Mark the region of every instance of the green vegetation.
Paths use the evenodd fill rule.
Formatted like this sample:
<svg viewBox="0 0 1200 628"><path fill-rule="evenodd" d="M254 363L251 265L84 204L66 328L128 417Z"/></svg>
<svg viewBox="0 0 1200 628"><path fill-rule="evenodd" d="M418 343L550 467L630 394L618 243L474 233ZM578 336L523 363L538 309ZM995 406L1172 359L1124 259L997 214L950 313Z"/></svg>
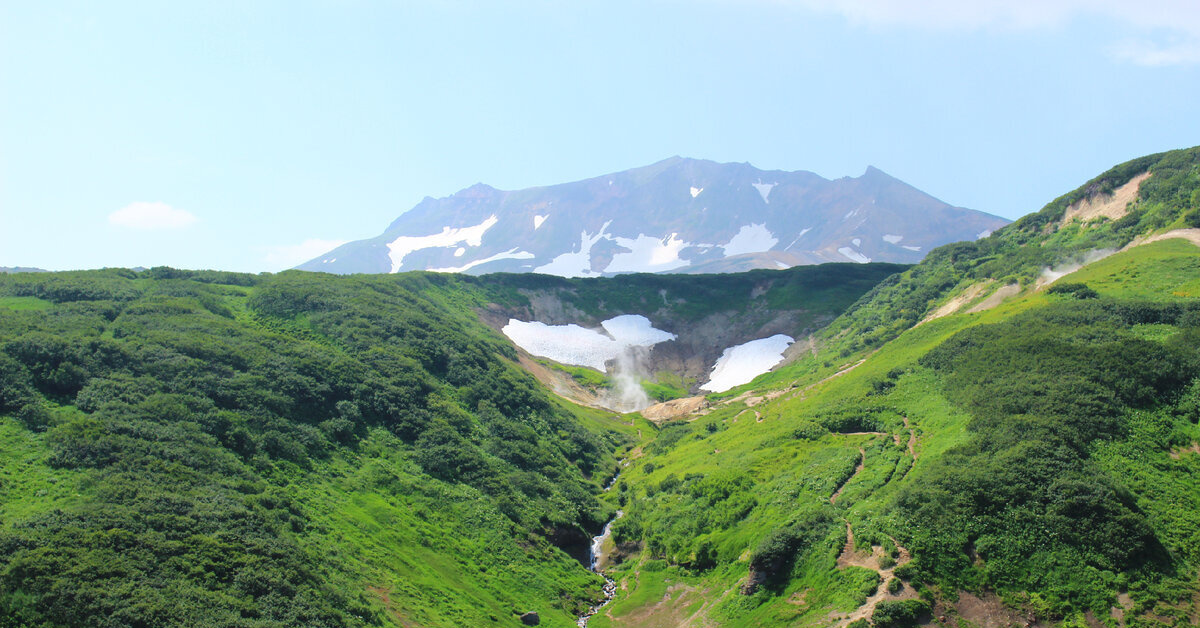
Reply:
<svg viewBox="0 0 1200 628"><path fill-rule="evenodd" d="M594 498L630 428L596 413L555 402L513 364L513 348L477 321L468 307L483 297L453 277L434 275L338 278L292 273L269 277L156 269L140 273L121 271L0 276L0 290L8 303L46 303L46 308L0 308L0 405L4 471L0 487L0 608L19 624L121 625L365 625L412 621L420 624L515 623L512 611L537 609L550 625L566 625L598 592L599 580L552 546L597 530L613 511Z"/></svg>
<svg viewBox="0 0 1200 628"><path fill-rule="evenodd" d="M0 276L0 626L122 625L519 625L518 614L536 609L544 625L565 626L601 595L601 579L568 557L618 511L608 574L618 582L618 595L589 626L863 626L969 625L988 622L1147 627L1195 625L1200 553L1200 252L1184 239L1140 244L1099 259L1088 251L1120 248L1148 234L1199 221L1200 150L1191 148L1124 163L985 240L942 247L914 268L845 265L725 276L630 276L611 280L414 273L396 276L250 275L158 269ZM845 310L819 337L814 351L738 390L708 397L711 408L661 424L572 405L540 388L517 364L515 349L475 314L527 308L551 292L586 324L620 313L656 314L675 322L696 320L743 302L754 325L780 315L814 329ZM1151 173L1125 218L1062 223L1071 204L1118 188L1146 170ZM676 374L658 373L642 385L657 399L677 398L689 385ZM607 384L597 372L552 365L594 390ZM989 307L927 317L950 299ZM1049 286L1045 268L1091 261ZM852 297L898 269L855 303ZM1008 285L1006 301L988 296Z"/></svg>
<svg viewBox="0 0 1200 628"><path fill-rule="evenodd" d="M960 590L1000 598L1015 624L1031 616L1048 625L1085 625L1085 612L1102 619L1120 605L1128 627L1194 624L1200 539L1200 321L1200 254L1190 241L1170 240L1141 245L1088 264L1041 293L1032 289L1045 268L1091 260L1090 249L1120 247L1152 230L1187 226L1200 182L1200 150L1190 149L1123 164L1037 214L980 241L939 248L922 263L879 284L823 332L820 352L760 379L751 393L767 400L748 408L736 394L709 396L719 405L689 425L664 427L625 476L625 517L613 528L625 545L642 544L643 554L613 571L630 593L611 606L612 625L634 625L674 619L647 587L649 562L662 561L677 587L707 592L703 617L722 625L827 625L862 605L879 581L878 573L895 565L887 595L918 593L919 599L881 600L868 615L875 626L910 626L929 619L934 603L951 626L983 621L956 602ZM1090 194L1115 189L1149 168L1152 173L1126 220L1060 225L1066 207ZM990 280L970 303L977 303L999 286L1015 284L1021 291L983 312L959 314L915 325L949 296ZM732 518L709 515L730 511L700 484L716 474L736 474L740 487L728 499L755 504ZM802 541L791 531L795 521L817 520L829 512L835 521ZM765 574L771 581L745 595L743 585ZM855 537L846 548L847 525Z"/></svg>
<svg viewBox="0 0 1200 628"><path fill-rule="evenodd" d="M463 280L479 283L497 303L508 306L528 304L527 295L532 292L551 292L558 295L572 308L594 319L591 324L621 313L655 313L655 321L693 320L721 311L737 310L755 298L751 295L762 294L766 310L803 309L816 313L839 313L883 278L906 269L906 265L881 263L867 264L844 263L796 267L781 271L761 270L732 274L690 275L633 274L611 279L594 278L574 279L528 274L493 275Z"/></svg>
<svg viewBox="0 0 1200 628"><path fill-rule="evenodd" d="M1073 264L1096 251L1120 249L1138 236L1157 230L1189 226L1183 216L1200 216L1200 146L1142 157L1115 167L1033 213L978 241L954 243L932 250L922 263L881 282L855 304L839 324L828 327L824 336L836 339L845 355L864 349L876 348L917 323L953 291L984 280L995 280L999 286L1015 282L1025 287L1034 283L1045 269ZM1140 186L1137 200L1126 216L1115 221L1104 219L1084 225L1075 222L1061 224L1068 206L1097 194L1108 194L1146 171L1151 175ZM1149 290L1155 290L1154 284L1146 284Z"/></svg>

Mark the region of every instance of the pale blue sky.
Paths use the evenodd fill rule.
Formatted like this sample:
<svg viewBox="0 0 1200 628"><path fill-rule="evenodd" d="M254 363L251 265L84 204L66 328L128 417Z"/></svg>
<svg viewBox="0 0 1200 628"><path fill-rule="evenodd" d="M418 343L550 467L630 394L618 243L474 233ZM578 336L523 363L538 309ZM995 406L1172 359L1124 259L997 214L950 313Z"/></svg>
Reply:
<svg viewBox="0 0 1200 628"><path fill-rule="evenodd" d="M433 1L77 2L0 0L0 265L28 265L54 269L149 265L277 271L323 252L305 241L369 238L425 196L443 196L479 181L507 189L569 181L647 164L672 155L751 163L763 169L810 170L827 177L856 176L872 164L946 201L1015 219L1116 163L1150 152L1200 144L1200 4L1191 0L974 0L841 0Z"/></svg>

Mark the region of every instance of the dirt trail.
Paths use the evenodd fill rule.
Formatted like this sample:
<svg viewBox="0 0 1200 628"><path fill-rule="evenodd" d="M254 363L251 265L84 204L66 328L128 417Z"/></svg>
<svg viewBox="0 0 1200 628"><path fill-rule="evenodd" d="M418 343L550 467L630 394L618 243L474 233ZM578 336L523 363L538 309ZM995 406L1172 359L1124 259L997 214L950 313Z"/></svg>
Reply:
<svg viewBox="0 0 1200 628"><path fill-rule="evenodd" d="M779 396L785 393L790 392L787 396L788 400L797 398L803 399L809 391L820 385L842 376L852 371L860 366L876 353L880 350L876 349L862 359L850 365L845 367L831 375L824 378L798 391L794 391L794 383L792 389L778 392L775 396Z"/></svg>
<svg viewBox="0 0 1200 628"><path fill-rule="evenodd" d="M918 596L911 586L906 585L895 595L888 592L886 584L894 577L895 569L911 560L911 554L897 543L899 557L891 567L883 568L880 561L886 556L881 546L873 546L869 555L855 550L852 528L847 521L847 542L837 560L837 568L843 569L853 566L877 571L881 579L879 587L874 594L867 598L864 604L847 616L840 618L836 625L843 628L857 619L869 619L879 602L886 600L897 600L914 599Z"/></svg>
<svg viewBox="0 0 1200 628"><path fill-rule="evenodd" d="M915 446L917 439L915 431L910 424L908 416L902 416L905 428L909 430L908 450L914 461L919 457L915 452Z"/></svg>
<svg viewBox="0 0 1200 628"><path fill-rule="evenodd" d="M1124 251L1139 246L1150 243L1168 239L1184 239L1200 247L1200 228L1191 228L1189 229L1179 229L1156 235L1150 236L1144 239L1136 238L1121 250Z"/></svg>
<svg viewBox="0 0 1200 628"><path fill-rule="evenodd" d="M830 504L836 503L837 498L841 495L846 485L865 468L865 450L860 446L858 462L853 474L848 478L838 487L830 498Z"/></svg>

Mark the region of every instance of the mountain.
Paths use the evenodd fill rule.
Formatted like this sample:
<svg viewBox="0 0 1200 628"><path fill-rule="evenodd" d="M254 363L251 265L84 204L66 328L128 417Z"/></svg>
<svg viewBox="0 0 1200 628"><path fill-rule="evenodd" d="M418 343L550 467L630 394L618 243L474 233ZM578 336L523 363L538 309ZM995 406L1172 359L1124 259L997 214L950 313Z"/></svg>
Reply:
<svg viewBox="0 0 1200 628"><path fill-rule="evenodd" d="M844 628L939 626L1184 627L1200 620L1200 156L1200 147L1143 157L1119 165L984 239L939 246L917 265L843 264L713 275L633 275L572 279L532 274L469 275L421 272L346 276L292 271L257 275L163 268L0 275L0 625L23 626L676 626L833 626ZM609 411L632 399L637 412Z"/></svg>
<svg viewBox="0 0 1200 628"><path fill-rule="evenodd" d="M431 270L479 274L493 272L533 272L570 277L597 276L631 272L726 272L832 262L916 262L937 245L981 237L1009 222L993 215L948 205L870 166L861 177L828 180L809 172L760 171L748 164L726 164L674 157L652 165L577 182L505 192L480 183L442 199L427 198L394 221L379 237L348 243L302 265L298 269L343 274Z"/></svg>

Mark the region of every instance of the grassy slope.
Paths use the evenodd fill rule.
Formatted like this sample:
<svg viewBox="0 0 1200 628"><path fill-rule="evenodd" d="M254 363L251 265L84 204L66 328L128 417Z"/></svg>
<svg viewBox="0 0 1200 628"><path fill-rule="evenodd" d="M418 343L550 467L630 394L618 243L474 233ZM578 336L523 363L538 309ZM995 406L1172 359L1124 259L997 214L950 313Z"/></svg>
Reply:
<svg viewBox="0 0 1200 628"><path fill-rule="evenodd" d="M670 513L685 510L696 490L675 491L672 503L632 488L627 502L626 537L649 543L649 551L614 570L628 590L595 625L637 625L658 620L678 621L700 607L689 606L689 593L705 603L702 616L727 625L827 625L857 607L865 597L860 573L834 566L846 534L840 526L831 526L825 539L802 553L789 578L753 596L740 596L736 589L746 577L748 555L769 528L785 523L794 512L827 507L852 525L860 545L865 538L890 547L890 538L906 538L905 521L893 505L897 496L929 476L948 452L970 440L971 415L946 398L940 376L917 360L962 329L1010 320L1053 303L1058 297L1034 292L981 313L952 315L904 332L846 375L825 379L869 354L862 350L831 361L824 354L774 374L767 386L792 391L749 410L737 401L695 421L687 436L662 452L651 447L622 479L632 487L656 487L667 477L714 473L719 469L747 469L757 507L734 525L704 529L719 551L715 567L696 566L698 543L680 548L654 538L656 531L675 525ZM1200 496L1199 456L1184 454L1173 460L1165 440L1173 437L1182 446L1200 434L1193 425L1171 423L1154 410L1129 413L1125 438L1097 443L1091 454L1103 471L1130 490L1154 531L1176 558L1168 574L1127 574L1097 586L1115 603L1117 591L1127 586L1133 595L1132 613L1143 613L1143 625L1155 625L1150 618L1186 617L1187 596L1200 561L1193 555L1200 524L1196 517ZM1138 247L1098 262L1060 281L1084 281L1103 296L1173 302L1191 298L1200 272L1200 255L1194 245L1177 239ZM888 432L887 436L826 434L810 441L795 436L814 420L846 410L880 409L870 430ZM1064 612L1069 620L1087 607L1083 603L1032 597L1011 589L1012 600L1052 618ZM835 506L825 506L834 488L847 474L860 446L866 451L864 468L847 483ZM900 417L907 417L917 436L915 462L907 453L908 433ZM1138 332L1164 339L1178 332L1174 326ZM890 380L895 384L883 395L874 395L875 383ZM675 586L677 602L662 602L664 587ZM704 426L711 423L720 426L711 434ZM650 556L667 558L665 566ZM845 431L868 431L858 425Z"/></svg>
<svg viewBox="0 0 1200 628"><path fill-rule="evenodd" d="M595 530L616 508L593 499L615 468L617 458L655 433L652 423L572 405L537 388L516 366L511 345L472 314L494 302L517 307L526 302L517 287L548 278L480 278L418 273L389 277L328 277L298 273L261 276L154 269L138 273L120 270L5 277L0 283L0 495L0 599L6 619L53 625L152 619L158 625L245 623L249 625L516 625L519 612L537 610L544 625L565 626L599 593L602 581L550 543ZM627 277L599 282L566 282L568 298L603 317L663 298L680 321L762 295L761 317L774 307L803 308L826 321L898 265L870 265L700 278ZM109 534L139 547L116 561ZM656 393L676 397L683 383L664 375ZM101 576L88 575L108 561L120 565Z"/></svg>

